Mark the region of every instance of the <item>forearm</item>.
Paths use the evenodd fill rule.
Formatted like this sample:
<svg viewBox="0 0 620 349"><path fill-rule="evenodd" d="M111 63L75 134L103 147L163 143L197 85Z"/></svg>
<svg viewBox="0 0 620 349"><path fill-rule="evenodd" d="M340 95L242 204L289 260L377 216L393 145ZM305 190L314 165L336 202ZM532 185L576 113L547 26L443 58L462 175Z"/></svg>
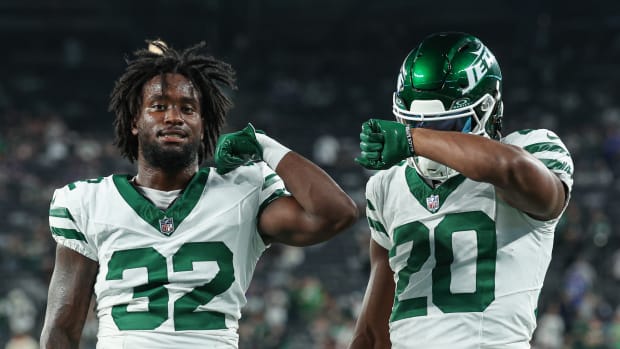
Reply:
<svg viewBox="0 0 620 349"><path fill-rule="evenodd" d="M392 276L392 272L389 266L388 252L372 240L370 244L371 270L368 285L363 299L362 310L358 318L349 349L387 349L391 347L389 332L389 322L394 296L395 285Z"/></svg>
<svg viewBox="0 0 620 349"><path fill-rule="evenodd" d="M472 180L489 183L495 186L498 195L510 205L527 213L536 219L545 220L555 218L562 212L566 198L565 188L557 176L545 167L543 163L523 149L479 136L455 132L436 131L420 128L411 130L416 154L430 159L448 166Z"/></svg>
<svg viewBox="0 0 620 349"><path fill-rule="evenodd" d="M321 225L320 230L326 233L338 232L352 224L357 217L357 208L354 202L326 172L310 161L295 152L288 152L282 159L275 170L299 204L312 219Z"/></svg>
<svg viewBox="0 0 620 349"><path fill-rule="evenodd" d="M535 159L522 149L479 136L456 132L437 131L420 128L411 129L415 150L415 154L435 161L444 164L471 179L477 181L490 183L501 188L512 187L516 185L522 186L521 181L525 178L529 167L538 166Z"/></svg>
<svg viewBox="0 0 620 349"><path fill-rule="evenodd" d="M70 299L62 299L61 295L67 293L62 288L57 292L50 292L43 330L41 331L40 348L78 348L87 311L85 306L76 307L75 304L72 304ZM58 285L57 280L52 282L51 286Z"/></svg>
<svg viewBox="0 0 620 349"><path fill-rule="evenodd" d="M44 324L40 340L40 348L78 348L82 331L91 301L93 287L98 267L97 263L68 248L58 245L56 251L56 255L54 271L50 282Z"/></svg>
<svg viewBox="0 0 620 349"><path fill-rule="evenodd" d="M391 343L389 340L385 341L376 340L367 333L362 334L355 334L351 343L348 349L387 349L391 348Z"/></svg>
<svg viewBox="0 0 620 349"><path fill-rule="evenodd" d="M79 348L79 338L73 338L65 331L58 329L45 327L41 333L40 344L40 349L63 349L67 348L71 349L75 349Z"/></svg>

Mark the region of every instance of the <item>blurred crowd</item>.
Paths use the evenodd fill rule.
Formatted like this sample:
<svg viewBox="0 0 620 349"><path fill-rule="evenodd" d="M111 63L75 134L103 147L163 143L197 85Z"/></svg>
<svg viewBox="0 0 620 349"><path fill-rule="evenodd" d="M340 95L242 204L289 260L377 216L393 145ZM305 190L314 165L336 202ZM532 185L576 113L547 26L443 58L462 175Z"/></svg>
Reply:
<svg viewBox="0 0 620 349"><path fill-rule="evenodd" d="M376 66L385 51L355 53L355 48L363 51L364 43L355 41L348 46L325 46L325 51L309 53L298 47L289 51L274 49L267 55L252 55L254 65L245 63L253 51L247 37L235 37L227 57L238 70L240 88L234 97L236 105L227 124L227 131L242 127L248 121L325 168L357 202L362 213L357 224L330 241L304 249L273 244L259 261L240 324L240 348L329 349L346 348L359 311L369 272L368 249L370 236L364 215L364 185L371 174L352 162L358 151L358 133L361 122L371 116L391 119L391 94L406 44L392 37L391 66ZM496 54L504 73L505 133L524 128L551 128L564 140L575 161L575 183L570 203L556 231L553 257L540 297L537 328L531 346L536 349L620 349L620 104L617 97L620 68L615 65L620 55L620 35L610 30L590 41L580 27L551 32L548 19L541 18L532 37L515 37L513 41L501 41L497 36L476 32ZM135 168L121 157L113 143L112 115L66 103L26 106L14 102L0 84L0 204L3 217L0 232L0 294L0 349L36 348L45 309L48 282L53 268L55 245L48 229L48 209L53 190L73 181L119 173L135 173ZM84 330L82 349L95 349L97 322L91 311ZM72 43L68 58L81 52L79 40ZM108 90L92 92L106 97ZM571 40L558 39L569 35Z"/></svg>

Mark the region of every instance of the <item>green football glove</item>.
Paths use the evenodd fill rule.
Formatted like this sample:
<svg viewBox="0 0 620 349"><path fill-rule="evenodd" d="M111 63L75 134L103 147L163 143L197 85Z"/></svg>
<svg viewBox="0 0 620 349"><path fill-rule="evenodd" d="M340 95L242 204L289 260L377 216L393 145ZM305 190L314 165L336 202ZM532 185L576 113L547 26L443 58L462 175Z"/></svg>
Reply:
<svg viewBox="0 0 620 349"><path fill-rule="evenodd" d="M362 124L362 131L360 134L360 141L361 155L354 160L367 169L376 170L380 170L387 169L405 159L414 155L413 144L411 137L409 128L400 123L392 121L376 119L370 119Z"/></svg>
<svg viewBox="0 0 620 349"><path fill-rule="evenodd" d="M256 130L252 124L248 122L248 125L240 131L224 134L219 137L214 154L214 159L218 173L224 174L236 168L249 162L262 161L263 150L256 138Z"/></svg>

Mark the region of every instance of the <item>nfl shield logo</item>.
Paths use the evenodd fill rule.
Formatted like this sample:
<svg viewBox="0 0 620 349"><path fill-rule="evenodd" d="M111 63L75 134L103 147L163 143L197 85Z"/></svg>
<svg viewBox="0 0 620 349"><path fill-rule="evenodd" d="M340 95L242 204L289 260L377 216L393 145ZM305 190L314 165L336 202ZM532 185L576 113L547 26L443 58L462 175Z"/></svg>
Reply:
<svg viewBox="0 0 620 349"><path fill-rule="evenodd" d="M439 208L439 196L434 194L426 198L427 209L431 212L433 213L437 211Z"/></svg>
<svg viewBox="0 0 620 349"><path fill-rule="evenodd" d="M160 232L167 236L173 233L175 228L174 225L173 218L169 217L163 217L165 218L159 220Z"/></svg>

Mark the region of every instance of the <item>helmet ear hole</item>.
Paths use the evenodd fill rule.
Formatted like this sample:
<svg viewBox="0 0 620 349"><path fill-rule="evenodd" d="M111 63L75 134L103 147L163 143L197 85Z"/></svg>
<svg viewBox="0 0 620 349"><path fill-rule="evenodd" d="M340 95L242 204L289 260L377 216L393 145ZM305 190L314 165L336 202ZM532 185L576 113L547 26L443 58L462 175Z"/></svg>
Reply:
<svg viewBox="0 0 620 349"><path fill-rule="evenodd" d="M501 136L502 125L503 111L503 103L500 99L497 104L492 114L492 118L490 121L492 132L492 134L490 134L491 138L495 139L499 139Z"/></svg>
<svg viewBox="0 0 620 349"><path fill-rule="evenodd" d="M458 84L460 88L464 89L468 87L469 86L469 82L467 78L467 77L462 74L461 75L458 79L457 84Z"/></svg>
<svg viewBox="0 0 620 349"><path fill-rule="evenodd" d="M500 100L497 105L495 114L500 118L503 116L503 101Z"/></svg>
<svg viewBox="0 0 620 349"><path fill-rule="evenodd" d="M476 51L478 48L479 50L480 45L478 42L472 41L470 41L466 43L466 44L459 48L460 49L456 52L468 51Z"/></svg>

